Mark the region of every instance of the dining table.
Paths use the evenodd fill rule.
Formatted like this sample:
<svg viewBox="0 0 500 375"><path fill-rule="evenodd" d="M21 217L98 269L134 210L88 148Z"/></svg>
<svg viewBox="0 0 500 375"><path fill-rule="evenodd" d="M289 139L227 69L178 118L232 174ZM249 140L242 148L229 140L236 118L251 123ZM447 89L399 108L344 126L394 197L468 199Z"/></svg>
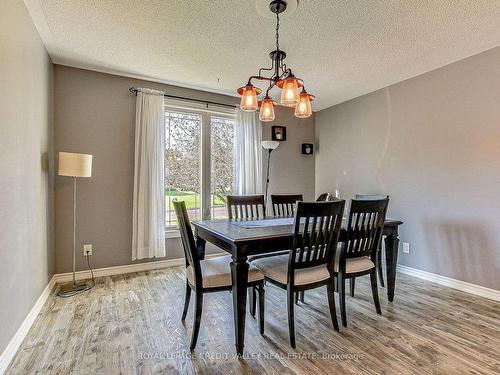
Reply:
<svg viewBox="0 0 500 375"><path fill-rule="evenodd" d="M239 356L243 355L247 298L247 286L249 265L248 258L252 256L272 253L291 249L293 241L293 217L268 217L257 219L224 219L198 220L192 222L197 240L197 249L200 259L204 259L206 242L210 242L230 254L232 258L231 267L233 307L236 351ZM394 298L398 252L399 245L398 230L403 221L391 219L386 219L384 224L383 233L385 245L385 261L387 285L387 299L392 302ZM346 220L344 220L339 237L339 242L343 242L346 237Z"/></svg>

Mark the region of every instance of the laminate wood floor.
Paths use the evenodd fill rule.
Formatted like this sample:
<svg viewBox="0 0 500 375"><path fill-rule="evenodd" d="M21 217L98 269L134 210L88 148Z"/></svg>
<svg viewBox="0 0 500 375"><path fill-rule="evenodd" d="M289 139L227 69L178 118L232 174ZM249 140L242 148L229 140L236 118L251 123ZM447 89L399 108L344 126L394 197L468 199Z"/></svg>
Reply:
<svg viewBox="0 0 500 375"><path fill-rule="evenodd" d="M348 297L348 327L338 333L333 331L327 307L326 288L306 292L306 302L296 309L296 350L291 349L288 343L286 304L286 292L268 284L266 288L265 336L259 335L258 322L247 314L245 359L234 358L234 341L231 293L225 292L205 295L201 329L196 350L191 355L189 348L192 320L192 305L185 324L180 321L184 292L184 277L181 267L100 278L93 290L73 298L61 299L51 295L7 371L10 374L281 374L500 374L500 303L474 296L398 273L395 303L388 303L384 288L380 288L382 316L377 315L372 301L368 277L357 279L355 298Z"/></svg>

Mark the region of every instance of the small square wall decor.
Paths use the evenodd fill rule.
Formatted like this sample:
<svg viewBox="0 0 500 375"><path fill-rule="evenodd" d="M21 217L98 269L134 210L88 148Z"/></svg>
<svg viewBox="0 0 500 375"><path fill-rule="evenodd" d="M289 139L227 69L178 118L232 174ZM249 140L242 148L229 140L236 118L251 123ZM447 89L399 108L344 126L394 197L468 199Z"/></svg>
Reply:
<svg viewBox="0 0 500 375"><path fill-rule="evenodd" d="M286 127L282 126L272 126L271 131L272 132L271 137L272 135L272 140L279 141L286 141Z"/></svg>
<svg viewBox="0 0 500 375"><path fill-rule="evenodd" d="M314 151L313 148L313 144L307 143L303 143L302 146L302 154L307 155L312 155Z"/></svg>

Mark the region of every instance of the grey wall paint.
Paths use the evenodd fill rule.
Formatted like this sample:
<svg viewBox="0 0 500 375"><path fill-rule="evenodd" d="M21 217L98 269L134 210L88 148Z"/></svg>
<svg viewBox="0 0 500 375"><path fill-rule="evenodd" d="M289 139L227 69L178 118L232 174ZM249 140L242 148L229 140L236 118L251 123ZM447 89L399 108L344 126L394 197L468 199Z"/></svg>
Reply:
<svg viewBox="0 0 500 375"><path fill-rule="evenodd" d="M171 94L230 103L237 103L237 98L132 79L124 77L55 65L54 119L55 123L55 152L66 151L94 154L92 178L78 179L78 210L77 269L86 269L82 248L85 243L94 244L93 267L104 267L131 264L131 244L135 102L135 97L127 90L131 85L162 89ZM285 142L276 153L276 158L273 162L273 170L281 171L273 181L273 187L290 190L289 186L295 185L309 197L314 195L314 158L301 156L299 143L314 140L314 124L312 119L296 122L292 110L279 110L279 124L288 124L290 141ZM71 271L72 231L72 192L71 179L57 176L55 182L56 273ZM167 239L167 259L183 257L180 239ZM208 252L221 252L217 248L211 247ZM301 166L307 166L307 172L300 173ZM270 134L267 125L263 134Z"/></svg>
<svg viewBox="0 0 500 375"><path fill-rule="evenodd" d="M486 52L378 91L321 111L316 114L316 134L318 146L316 161L316 192L335 189L337 185L344 197L349 198L356 193L382 193L391 195L390 216L404 220L400 239L411 244L410 255L400 253L400 263L408 266L491 288L500 289L500 216L500 63L500 47Z"/></svg>
<svg viewBox="0 0 500 375"><path fill-rule="evenodd" d="M314 114L310 117L306 119L299 119L294 116L294 109L286 107L278 106L275 111L276 117L275 121L267 123L263 123L263 132L262 136L263 140L271 140L271 126L285 126L287 129L287 141L280 142L280 146L272 153L270 175L269 194L303 194L305 200L314 200L314 195L315 191L314 186L315 177L314 175L315 163L313 155L301 155L301 143L313 143L315 136L315 119ZM265 187L265 178L266 172L268 151L263 151L263 182Z"/></svg>
<svg viewBox="0 0 500 375"><path fill-rule="evenodd" d="M2 93L0 104L0 244L0 334L0 354L4 350L44 289L54 272L54 264L52 192L53 176L49 163L52 158L53 130L52 123L52 101L53 73L52 64L27 11L22 1L1 1L0 8L2 19L0 26L0 78Z"/></svg>

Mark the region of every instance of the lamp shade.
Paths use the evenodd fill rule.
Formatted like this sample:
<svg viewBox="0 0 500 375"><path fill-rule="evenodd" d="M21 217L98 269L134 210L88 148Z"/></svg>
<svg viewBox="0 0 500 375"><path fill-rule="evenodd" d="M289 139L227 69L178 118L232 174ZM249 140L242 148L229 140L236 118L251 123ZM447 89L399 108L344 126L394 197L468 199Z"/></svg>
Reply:
<svg viewBox="0 0 500 375"><path fill-rule="evenodd" d="M244 111L251 112L257 110L258 104L257 96L261 91L252 85L250 84L244 87L243 87L238 90L239 94L241 91L241 97L240 108Z"/></svg>
<svg viewBox="0 0 500 375"><path fill-rule="evenodd" d="M295 111L295 116L299 118L306 118L311 116L312 114L311 101L314 97L306 92L305 90L304 90L300 93L299 102L296 106Z"/></svg>
<svg viewBox="0 0 500 375"><path fill-rule="evenodd" d="M282 86L281 100L281 104L285 106L289 106L294 107L299 101L298 85L297 81L294 77L290 77L292 78L285 79Z"/></svg>
<svg viewBox="0 0 500 375"><path fill-rule="evenodd" d="M279 142L275 141L262 141L262 147L267 150L272 150L276 149L279 145Z"/></svg>
<svg viewBox="0 0 500 375"><path fill-rule="evenodd" d="M91 177L92 165L92 155L86 154L73 153L63 152L59 152L58 175L62 176L81 177Z"/></svg>
<svg viewBox="0 0 500 375"><path fill-rule="evenodd" d="M268 96L266 96L261 103L261 106L259 114L259 120L263 122L267 122L274 121L275 117L274 106L276 103Z"/></svg>

